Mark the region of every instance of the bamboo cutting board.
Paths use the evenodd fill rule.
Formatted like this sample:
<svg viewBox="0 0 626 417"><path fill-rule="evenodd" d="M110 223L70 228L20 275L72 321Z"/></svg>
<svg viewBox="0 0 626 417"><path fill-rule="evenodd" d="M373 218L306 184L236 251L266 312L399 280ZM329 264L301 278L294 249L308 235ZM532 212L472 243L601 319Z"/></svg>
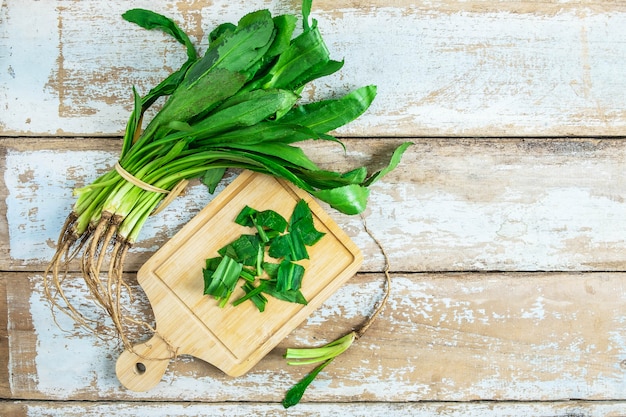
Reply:
<svg viewBox="0 0 626 417"><path fill-rule="evenodd" d="M137 278L149 299L155 315L157 332L150 340L122 353L116 364L116 371L119 381L130 390L146 391L155 386L162 378L170 361L172 349L179 355L188 354L212 364L230 376L240 376L249 370L316 309L347 280L356 273L362 262L362 255L359 249L328 215L308 194L289 183L263 174L244 171L140 268ZM229 303L221 309L214 298L203 294L204 286L202 271L206 259L217 255L217 250L244 233L254 233L254 229L234 224L235 216L247 205L258 210L273 209L288 220L299 199L305 199L312 211L316 228L327 234L314 245L308 248L309 256L301 290L308 302L306 306L270 298L262 314L249 300L235 307ZM239 284L230 301L235 300L244 294Z"/></svg>

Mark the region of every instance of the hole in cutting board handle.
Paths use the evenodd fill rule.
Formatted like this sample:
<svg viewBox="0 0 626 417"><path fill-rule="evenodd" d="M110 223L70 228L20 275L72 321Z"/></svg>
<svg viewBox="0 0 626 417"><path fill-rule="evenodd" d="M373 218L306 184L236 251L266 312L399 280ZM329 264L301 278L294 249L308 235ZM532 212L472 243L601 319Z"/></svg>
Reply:
<svg viewBox="0 0 626 417"><path fill-rule="evenodd" d="M145 373L146 371L146 366L145 364L141 362L137 362L135 365L135 370L138 375L141 375Z"/></svg>
<svg viewBox="0 0 626 417"><path fill-rule="evenodd" d="M162 358L169 358L170 352L168 345L159 337L155 335L149 341L135 346L130 350L125 350L118 359L116 365L116 373L119 381L128 389L141 392L148 391L160 382L169 364L170 359L159 359Z"/></svg>

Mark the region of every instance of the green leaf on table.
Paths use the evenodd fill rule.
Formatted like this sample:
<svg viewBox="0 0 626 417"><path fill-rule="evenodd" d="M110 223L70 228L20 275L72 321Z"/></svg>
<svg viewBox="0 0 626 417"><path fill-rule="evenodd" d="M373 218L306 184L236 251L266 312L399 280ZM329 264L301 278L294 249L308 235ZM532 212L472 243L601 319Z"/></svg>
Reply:
<svg viewBox="0 0 626 417"><path fill-rule="evenodd" d="M271 280L275 280L277 278L278 270L278 269L280 265L279 263L271 262L263 262L262 266L264 271L266 272L268 276Z"/></svg>
<svg viewBox="0 0 626 417"><path fill-rule="evenodd" d="M221 261L221 256L219 257L214 257L206 259L205 264L205 269L211 273L215 271Z"/></svg>
<svg viewBox="0 0 626 417"><path fill-rule="evenodd" d="M295 261L306 259L309 259L309 255L305 245L301 237L293 233L288 233L286 234L280 235L272 239L268 252L269 256L277 259L284 258L288 260Z"/></svg>
<svg viewBox="0 0 626 417"><path fill-rule="evenodd" d="M245 293L245 295L233 303L234 307L238 305L249 299L258 308L259 312L263 312L267 303L268 299L262 294L262 284L255 288L252 283L248 282L241 286Z"/></svg>
<svg viewBox="0 0 626 417"><path fill-rule="evenodd" d="M306 299L300 290L290 290L278 291L276 287L276 280L268 280L264 282L263 289L263 293L271 296L279 300L298 304L307 305L308 303Z"/></svg>
<svg viewBox="0 0 626 417"><path fill-rule="evenodd" d="M366 186L370 185L377 181L385 175L395 169L399 163L403 155L407 148L413 144L412 142L404 142L397 148L394 151L387 166L383 169L372 175L364 184Z"/></svg>
<svg viewBox="0 0 626 417"><path fill-rule="evenodd" d="M129 10L122 14L122 17L129 22L134 23L148 30L159 29L168 34L174 37L177 41L186 46L188 58L192 59L196 59L196 52L194 47L186 33L178 27L174 21L162 15L149 10L136 8Z"/></svg>
<svg viewBox="0 0 626 417"><path fill-rule="evenodd" d="M285 235L280 235L274 238L271 243L268 251L268 255L273 258L277 259L290 257L292 250L292 244L291 237L287 234L283 234Z"/></svg>
<svg viewBox="0 0 626 417"><path fill-rule="evenodd" d="M305 391L312 382L317 376L326 366L332 362L334 358L331 358L324 362L319 365L296 384L288 391L285 397L282 402L284 408L289 408L289 407L297 405L300 401Z"/></svg>
<svg viewBox="0 0 626 417"><path fill-rule="evenodd" d="M235 219L234 222L242 226L247 227L253 227L254 223L252 217L259 211L246 205L238 214Z"/></svg>
<svg viewBox="0 0 626 417"><path fill-rule="evenodd" d="M287 227L287 222L283 216L273 210L266 210L258 212L255 216L256 221L256 225L261 227L267 229L281 233L284 232Z"/></svg>

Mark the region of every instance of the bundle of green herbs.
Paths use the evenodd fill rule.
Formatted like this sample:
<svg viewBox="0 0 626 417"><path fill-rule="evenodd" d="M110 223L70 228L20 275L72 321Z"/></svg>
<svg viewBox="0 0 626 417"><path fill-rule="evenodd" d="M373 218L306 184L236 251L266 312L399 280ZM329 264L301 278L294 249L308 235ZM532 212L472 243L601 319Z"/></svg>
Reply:
<svg viewBox="0 0 626 417"><path fill-rule="evenodd" d="M312 81L342 69L343 62L331 59L315 20L309 20L312 0L304 0L302 6L302 32L295 36L298 17L289 14L274 16L266 9L247 14L236 23L221 24L209 34L207 51L200 57L189 38L171 19L148 10L134 9L123 14L123 18L146 29L158 29L172 36L186 48L187 61L142 97L133 87L134 106L124 133L119 160L115 167L88 185L75 190L76 200L60 233L56 251L44 275L46 293L54 305L97 334L104 333L102 323L93 322L74 306L64 292L69 262L79 257L83 277L95 302L103 307L113 321L113 331L130 348L124 333L125 326L134 321L123 312L122 293L129 289L122 277L126 257L148 217L164 207L192 178L201 178L212 194L227 168L245 169L266 173L289 181L339 211L351 215L361 213L366 207L370 185L396 167L409 142L396 148L386 168L370 175L365 166L345 172L322 170L295 143L310 140L326 140L344 144L328 133L356 119L367 110L376 94L376 86L364 86L337 98L303 104L299 102L302 91ZM166 101L146 126L142 127L145 112L161 97Z"/></svg>

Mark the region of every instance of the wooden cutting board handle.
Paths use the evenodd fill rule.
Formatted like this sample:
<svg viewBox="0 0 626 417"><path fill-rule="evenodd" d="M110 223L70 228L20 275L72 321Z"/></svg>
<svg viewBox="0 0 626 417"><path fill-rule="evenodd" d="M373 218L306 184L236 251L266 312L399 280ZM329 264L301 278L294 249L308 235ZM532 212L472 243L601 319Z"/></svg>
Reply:
<svg viewBox="0 0 626 417"><path fill-rule="evenodd" d="M116 373L119 380L125 387L131 390L140 392L147 391L155 386L161 381L170 362L171 352L166 342L159 335L154 335L151 339L144 343L135 346L130 350L125 350L118 359L116 365Z"/></svg>

